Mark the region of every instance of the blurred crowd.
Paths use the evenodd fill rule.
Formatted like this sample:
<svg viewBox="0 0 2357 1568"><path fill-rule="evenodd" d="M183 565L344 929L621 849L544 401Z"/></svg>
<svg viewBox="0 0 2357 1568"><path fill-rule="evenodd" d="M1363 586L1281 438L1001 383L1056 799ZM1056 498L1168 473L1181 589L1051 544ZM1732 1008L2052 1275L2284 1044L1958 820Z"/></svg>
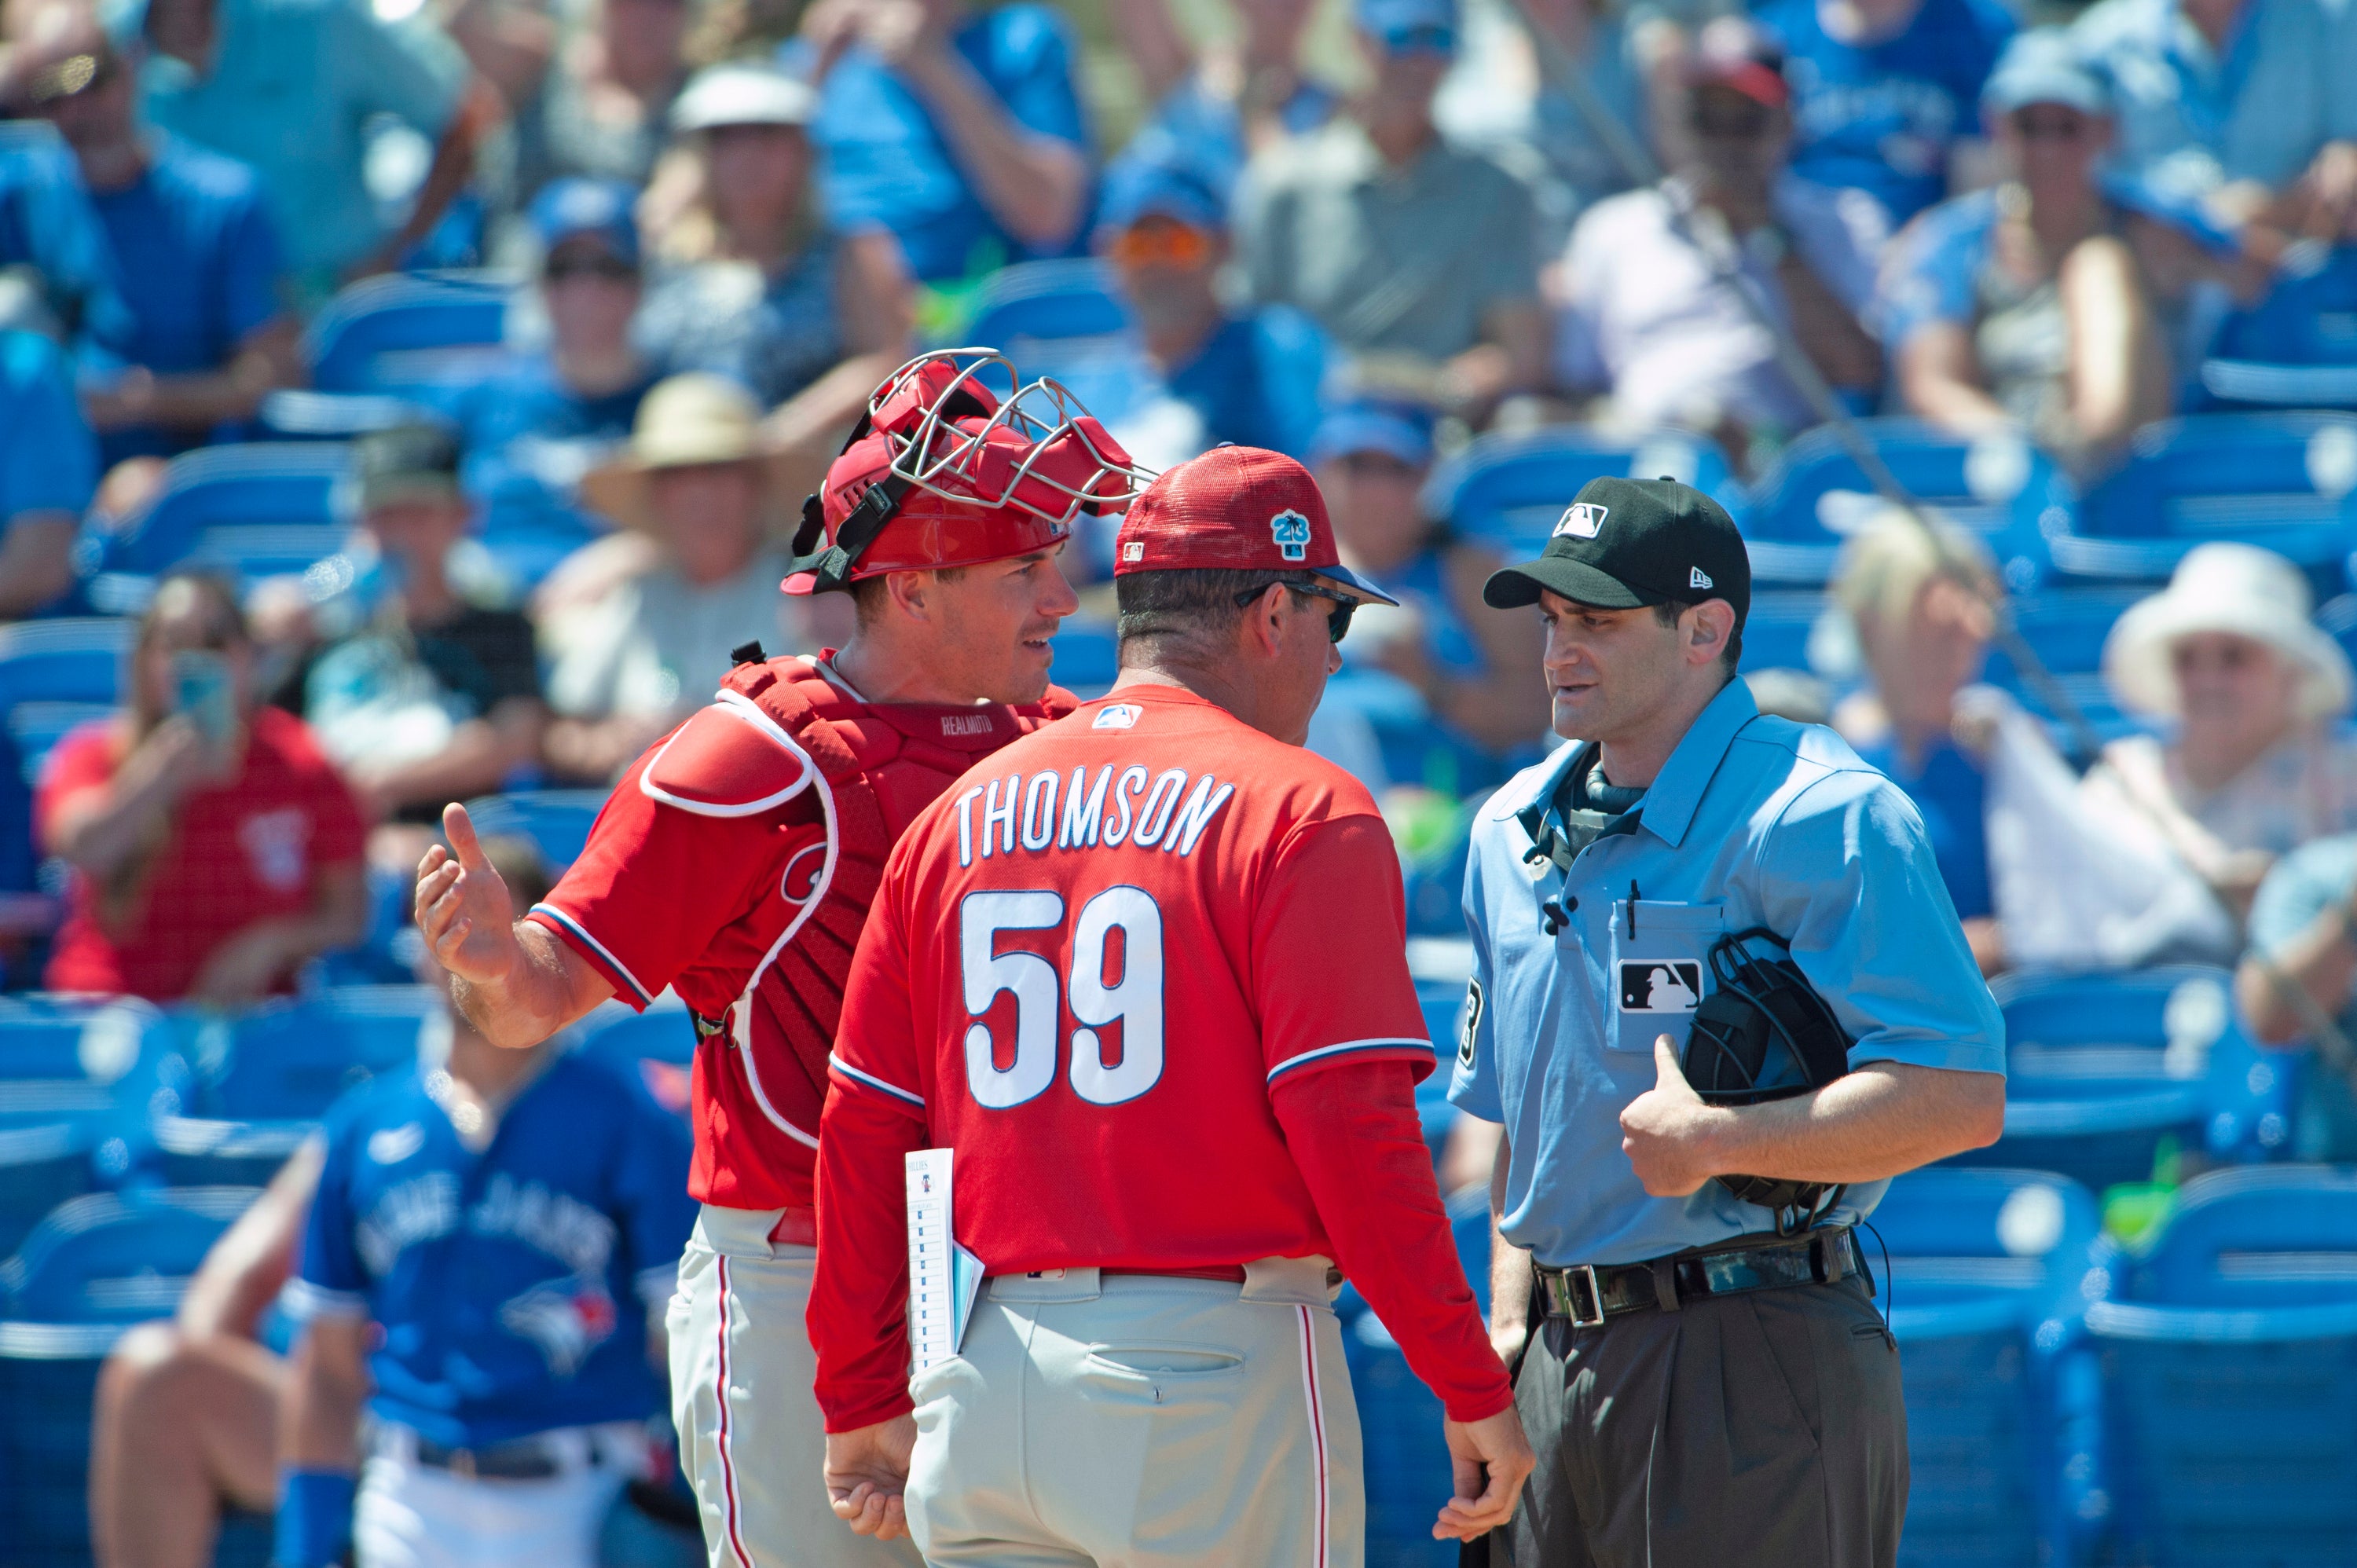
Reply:
<svg viewBox="0 0 2357 1568"><path fill-rule="evenodd" d="M2083 485L2100 481L2140 428L2177 412L2216 324L2357 236L2357 8L2317 0L2097 0L2074 14L1975 0L1104 0L1082 11L1013 0L0 0L0 621L135 611L123 703L35 758L0 757L0 976L7 985L237 1005L293 990L312 963L370 940L446 801L546 785L599 788L708 695L741 643L812 651L843 639L847 601L780 596L797 510L883 375L920 346L959 342L1027 263L1083 268L1108 321L1028 329L1087 349L999 346L1071 376L1132 453L1159 467L1225 441L1286 450L1316 470L1345 558L1404 601L1360 614L1313 742L1378 789L1415 858L1462 827L1460 800L1549 745L1537 621L1482 606L1491 547L1452 529L1428 481L1470 436L1570 425L1620 437L1684 430L1744 480L1830 414L1907 413L1961 437L2018 432ZM2350 658L2311 618L2314 579L2247 544L2204 544L2111 628L2100 682L2125 724L2097 746L2033 717L1983 679L2018 585L1967 531L1884 516L1850 529L1823 625L1842 679L1755 672L1764 707L1831 724L1915 799L1982 968L2241 961L2244 1012L2271 1044L2357 1027L2357 759ZM381 274L455 268L513 280L502 353L344 407L343 544L306 573L255 578L176 569L125 603L94 598L93 566L169 495L187 453L296 434L280 412L308 377L305 332ZM317 1165L295 1166L181 1315L118 1357L100 1412L101 1561L136 1561L226 1497L266 1503L274 1361L237 1348L287 1271ZM2357 1158L2357 1105L2337 1074L2313 1074L2294 1144L2305 1158ZM1463 768L1403 779L1370 716L1400 690ZM1106 536L1083 532L1063 557L1089 619L1108 620ZM173 1493L215 1416L240 1445Z"/></svg>

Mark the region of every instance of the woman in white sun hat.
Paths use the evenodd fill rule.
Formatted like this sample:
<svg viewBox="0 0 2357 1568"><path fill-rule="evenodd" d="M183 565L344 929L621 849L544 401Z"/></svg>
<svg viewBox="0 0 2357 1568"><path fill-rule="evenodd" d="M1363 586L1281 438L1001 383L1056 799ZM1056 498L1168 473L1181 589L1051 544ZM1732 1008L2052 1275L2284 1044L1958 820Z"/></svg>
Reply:
<svg viewBox="0 0 2357 1568"><path fill-rule="evenodd" d="M2169 726L2166 739L2138 736L2112 744L2090 786L2118 788L2152 811L2179 852L2242 914L2271 862L2306 842L2357 828L2357 746L2332 727L2352 704L2352 668L2339 645L2312 623L2309 583L2290 561L2252 545L2219 542L2200 546L2184 556L2166 590L2135 605L2112 629L2102 661L2106 682L2124 711Z"/></svg>

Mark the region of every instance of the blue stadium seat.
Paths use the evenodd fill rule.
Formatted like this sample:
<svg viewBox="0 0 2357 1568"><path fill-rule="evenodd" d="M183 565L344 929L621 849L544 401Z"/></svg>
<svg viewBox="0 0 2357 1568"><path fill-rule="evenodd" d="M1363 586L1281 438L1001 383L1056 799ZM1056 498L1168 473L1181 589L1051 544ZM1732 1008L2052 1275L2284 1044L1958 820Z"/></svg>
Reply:
<svg viewBox="0 0 2357 1568"><path fill-rule="evenodd" d="M2166 577L2188 549L2211 540L2235 540L2274 550L2319 576L2335 574L2357 536L2357 419L2336 413L2224 413L2190 416L2146 426L2135 435L2121 467L2083 498L2073 531L2050 540L2056 568L2073 575L2156 581Z"/></svg>
<svg viewBox="0 0 2357 1568"><path fill-rule="evenodd" d="M1985 538L2015 592L2028 592L2045 577L2050 568L2047 539L2068 526L2073 499L2067 480L2037 448L2010 434L1965 442L1911 419L1872 419L1857 424L1904 488L1921 501ZM1841 542L1882 504L1855 459L1832 428L1819 427L1796 438L1752 488L1743 522L1757 582L1815 585L1829 582Z"/></svg>
<svg viewBox="0 0 2357 1568"><path fill-rule="evenodd" d="M1740 666L1745 672L1774 668L1812 671L1811 645L1826 607L1824 595L1813 592L1768 590L1754 595L1744 625Z"/></svg>
<svg viewBox="0 0 2357 1568"><path fill-rule="evenodd" d="M480 797L466 804L479 837L513 836L527 838L538 846L551 877L560 875L581 854L592 826L607 798L605 792L593 789L538 789Z"/></svg>
<svg viewBox="0 0 2357 1568"><path fill-rule="evenodd" d="M155 575L183 564L248 575L298 572L338 551L346 531L339 501L349 467L347 449L336 443L285 443L205 447L172 460L161 491L150 505L104 542L100 564L104 574Z"/></svg>
<svg viewBox="0 0 2357 1568"><path fill-rule="evenodd" d="M0 1257L12 1254L37 1223L58 1205L91 1192L94 1185L91 1155L96 1135L89 1122L68 1119L21 1125L0 1125Z"/></svg>
<svg viewBox="0 0 2357 1568"><path fill-rule="evenodd" d="M2221 403L2297 408L2357 408L2357 247L2343 247L2319 255L2309 271L2285 270L2261 303L2230 316L2222 326L2199 374L2202 389Z"/></svg>
<svg viewBox="0 0 2357 1568"><path fill-rule="evenodd" d="M1717 448L1687 434L1668 432L1634 441L1615 441L1577 427L1557 426L1527 433L1480 436L1435 467L1424 489L1423 502L1426 513L1512 559L1525 559L1542 549L1566 509L1587 481L1600 477L1676 478L1715 493L1727 485L1727 468Z"/></svg>
<svg viewBox="0 0 2357 1568"><path fill-rule="evenodd" d="M85 1568L90 1560L85 1479L91 1398L101 1359L128 1325L168 1316L210 1245L256 1195L250 1189L210 1189L85 1196L66 1203L38 1226L20 1252L0 1267L0 1520L6 1520L1 1552L12 1568Z"/></svg>
<svg viewBox="0 0 2357 1568"><path fill-rule="evenodd" d="M346 1090L378 1075L404 1070L415 1061L421 1026L440 1004L431 988L415 985L351 986L266 1004L234 1018L178 1011L168 1017L178 1064L167 1060L160 1076L165 1085L149 1119L156 1162L166 1181L177 1186L263 1184L309 1132L328 1107Z"/></svg>
<svg viewBox="0 0 2357 1568"><path fill-rule="evenodd" d="M304 342L314 389L328 392L393 393L429 390L480 378L502 356L508 305L515 290L515 279L499 273L451 273L425 276L393 275L369 279L344 289L313 320Z"/></svg>
<svg viewBox="0 0 2357 1568"><path fill-rule="evenodd" d="M2093 1474L2095 1404L2078 1363L2072 1362L2101 1223L2096 1203L2083 1187L2043 1172L1945 1168L1916 1172L1895 1180L1872 1219L1889 1252L1880 1299L1901 1352L1911 1475L1907 1522L1899 1560L1906 1566L2082 1563L2108 1504ZM1870 1269L1879 1264L1872 1240L1861 1231Z"/></svg>
<svg viewBox="0 0 2357 1568"><path fill-rule="evenodd" d="M2118 1521L2116 1560L2167 1568L2311 1568L2347 1563L2357 1534L2357 1173L2312 1167L2265 1167L2209 1173L2181 1187L2162 1229L2143 1254L2116 1261L2104 1298L2089 1306L2085 1326L2102 1360L2106 1401L2105 1437Z"/></svg>
<svg viewBox="0 0 2357 1568"><path fill-rule="evenodd" d="M142 1132L145 1104L158 1079L169 1047L161 1013L145 1002L27 993L0 998L0 1128L36 1129L67 1125L94 1178L110 1183L127 1172Z"/></svg>
<svg viewBox="0 0 2357 1568"><path fill-rule="evenodd" d="M369 432L434 420L439 417L428 404L382 393L325 392L287 388L265 395L256 417L265 438L274 441L345 441Z"/></svg>
<svg viewBox="0 0 2357 1568"><path fill-rule="evenodd" d="M48 754L63 735L85 721L112 712L118 699L126 656L135 632L131 623L113 617L28 621L0 628L0 720L25 782L33 783Z"/></svg>
<svg viewBox="0 0 2357 1568"><path fill-rule="evenodd" d="M2111 628L2124 612L2150 591L2142 587L2050 586L2007 600L2006 613L2043 669L2055 679L2067 697L2107 740L2136 727L2121 713L2100 671L2103 648ZM2032 713L2050 719L2061 717L2045 693L2033 683L2001 648L1992 648L1983 678L2012 693Z"/></svg>
<svg viewBox="0 0 2357 1568"><path fill-rule="evenodd" d="M2234 1161L2270 1158L2287 1141L2296 1058L2258 1051L2234 1021L2229 972L2195 966L2174 966L2121 974L2057 975L2033 972L2002 976L1992 986L2007 1017L2008 1076L2005 1134L1994 1147L1957 1156L1951 1165L2014 1166L2055 1171L2098 1191L2115 1184L2149 1181L2167 1145Z"/></svg>

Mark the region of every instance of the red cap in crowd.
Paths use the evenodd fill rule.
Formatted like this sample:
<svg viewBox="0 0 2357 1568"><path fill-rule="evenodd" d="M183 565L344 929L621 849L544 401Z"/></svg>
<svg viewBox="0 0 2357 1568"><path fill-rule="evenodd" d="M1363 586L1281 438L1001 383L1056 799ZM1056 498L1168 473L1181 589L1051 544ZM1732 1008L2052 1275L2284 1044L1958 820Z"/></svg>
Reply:
<svg viewBox="0 0 2357 1568"><path fill-rule="evenodd" d="M1163 473L1131 504L1116 537L1114 575L1187 569L1265 570L1276 574L1308 572L1333 582L1363 600L1393 606L1398 602L1340 562L1323 497L1308 471L1288 456L1259 448L1223 445Z"/></svg>

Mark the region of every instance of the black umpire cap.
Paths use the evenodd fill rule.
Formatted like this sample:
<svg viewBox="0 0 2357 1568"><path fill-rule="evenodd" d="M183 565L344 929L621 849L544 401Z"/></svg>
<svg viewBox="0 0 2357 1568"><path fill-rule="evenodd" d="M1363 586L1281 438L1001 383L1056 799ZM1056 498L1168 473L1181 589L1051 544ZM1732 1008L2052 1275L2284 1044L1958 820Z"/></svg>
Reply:
<svg viewBox="0 0 2357 1568"><path fill-rule="evenodd" d="M1625 608L1718 598L1732 606L1738 626L1747 616L1750 595L1750 570L1746 547L1729 513L1708 495L1672 479L1641 480L1608 477L1588 481L1557 522L1539 559L1500 569L1486 580L1482 597L1492 607L1510 608L1535 604L1543 588L1580 604L1603 608Z"/></svg>

